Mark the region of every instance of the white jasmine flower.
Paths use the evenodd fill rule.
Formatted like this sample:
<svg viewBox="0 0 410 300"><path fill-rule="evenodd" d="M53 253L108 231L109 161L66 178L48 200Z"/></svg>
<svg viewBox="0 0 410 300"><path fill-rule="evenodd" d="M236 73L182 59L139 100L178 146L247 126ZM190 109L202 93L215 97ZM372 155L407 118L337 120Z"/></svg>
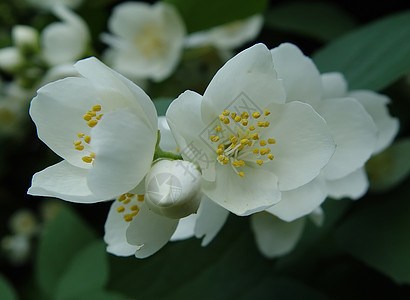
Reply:
<svg viewBox="0 0 410 300"><path fill-rule="evenodd" d="M89 45L90 35L86 24L80 17L64 6L58 5L53 7L53 13L63 21L49 24L41 33L40 37L43 55L46 62L52 66L67 63L72 63L83 57Z"/></svg>
<svg viewBox="0 0 410 300"><path fill-rule="evenodd" d="M166 117L184 159L193 161L201 167L203 180L202 189L209 198L230 211L238 215L248 215L265 209L280 201L282 191L292 190L307 183L316 177L329 160L334 151L334 145L325 122L309 105L299 102L285 103L286 96L280 80L277 77L270 52L264 45L258 44L237 55L226 63L217 73L202 96L192 91L187 91L172 103L167 112Z"/></svg>
<svg viewBox="0 0 410 300"><path fill-rule="evenodd" d="M48 10L52 9L55 5L60 4L58 5L63 5L72 9L77 7L80 6L83 1L84 0L25 0L26 2L34 7L41 9Z"/></svg>
<svg viewBox="0 0 410 300"><path fill-rule="evenodd" d="M31 252L31 247L30 240L27 236L18 234L13 234L15 235L10 235L6 236L1 239L1 247L3 251L7 254L11 262L18 265L22 264L26 261L29 256Z"/></svg>
<svg viewBox="0 0 410 300"><path fill-rule="evenodd" d="M18 48L14 47L5 47L0 49L0 69L2 69L8 72L14 72L16 71L24 64L25 60L24 56L21 53Z"/></svg>
<svg viewBox="0 0 410 300"><path fill-rule="evenodd" d="M162 80L169 76L178 63L182 50L185 33L185 27L178 13L172 6L163 2L158 2L152 5L141 2L125 2L116 6L108 22L108 26L113 35L107 34L103 36L103 40L111 47L109 57L111 58L113 68L126 75L137 78L149 78L158 81Z"/></svg>
<svg viewBox="0 0 410 300"><path fill-rule="evenodd" d="M250 41L254 40L261 30L263 23L263 15L255 15L245 19L232 22L212 28L206 31L193 33L186 38L186 46L188 47L213 46L222 50L231 50L239 47Z"/></svg>
<svg viewBox="0 0 410 300"><path fill-rule="evenodd" d="M23 209L16 212L10 217L9 222L9 226L11 231L15 234L22 235L28 237L30 237L37 233L38 227L37 221L35 215L30 211L26 209Z"/></svg>
<svg viewBox="0 0 410 300"><path fill-rule="evenodd" d="M94 57L76 62L75 67L81 77L63 79L49 84L38 90L38 95L31 101L30 114L36 125L39 138L64 160L34 175L28 194L56 197L69 201L90 203L114 198L123 193L132 190L144 177L150 168L157 138L157 117L155 108L149 97L137 86L127 79L107 67Z"/></svg>

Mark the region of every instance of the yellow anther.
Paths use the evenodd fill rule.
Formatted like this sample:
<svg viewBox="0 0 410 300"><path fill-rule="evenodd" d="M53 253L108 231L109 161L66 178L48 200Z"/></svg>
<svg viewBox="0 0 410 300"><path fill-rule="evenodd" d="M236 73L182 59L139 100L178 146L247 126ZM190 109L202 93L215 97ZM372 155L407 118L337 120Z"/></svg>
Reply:
<svg viewBox="0 0 410 300"><path fill-rule="evenodd" d="M96 119L99 120L102 118L103 114L100 114L96 116Z"/></svg>
<svg viewBox="0 0 410 300"><path fill-rule="evenodd" d="M136 205L132 205L130 208L131 211L139 211L139 207Z"/></svg>
<svg viewBox="0 0 410 300"><path fill-rule="evenodd" d="M77 146L81 144L82 142L80 140L76 140L72 143L76 146Z"/></svg>
<svg viewBox="0 0 410 300"><path fill-rule="evenodd" d="M242 144L240 145L239 145L237 149L238 149L238 151L242 150L244 147L244 145Z"/></svg>
<svg viewBox="0 0 410 300"><path fill-rule="evenodd" d="M263 155L269 154L271 150L268 148L264 148L260 150L260 154Z"/></svg>
<svg viewBox="0 0 410 300"><path fill-rule="evenodd" d="M96 111L100 111L101 109L101 105L94 105L92 108L92 110L96 112Z"/></svg>
<svg viewBox="0 0 410 300"><path fill-rule="evenodd" d="M258 140L259 138L258 133L253 133L251 136L252 139L254 140Z"/></svg>
<svg viewBox="0 0 410 300"><path fill-rule="evenodd" d="M266 124L266 122L260 121L258 123L257 121L257 126L260 127L267 127Z"/></svg>
<svg viewBox="0 0 410 300"><path fill-rule="evenodd" d="M249 114L246 112L242 112L241 116L243 120L244 119L248 119L249 118Z"/></svg>
<svg viewBox="0 0 410 300"><path fill-rule="evenodd" d="M76 150L81 151L85 148L84 147L83 145L78 145L74 147Z"/></svg>
<svg viewBox="0 0 410 300"><path fill-rule="evenodd" d="M251 131L255 130L255 126L253 125L252 124L249 128L250 132Z"/></svg>
<svg viewBox="0 0 410 300"><path fill-rule="evenodd" d="M237 115L237 113L233 112L231 114L231 118L234 119Z"/></svg>
<svg viewBox="0 0 410 300"><path fill-rule="evenodd" d="M276 142L276 140L271 138L269 140L268 138L268 143L271 144L275 144Z"/></svg>
<svg viewBox="0 0 410 300"><path fill-rule="evenodd" d="M120 206L117 208L117 212L120 213L124 212L125 210L126 209L122 206Z"/></svg>
<svg viewBox="0 0 410 300"><path fill-rule="evenodd" d="M96 112L92 111L88 111L87 114L88 115L92 117L95 117L96 116Z"/></svg>
<svg viewBox="0 0 410 300"><path fill-rule="evenodd" d="M266 116L270 115L271 112L266 109L265 108L264 115Z"/></svg>
<svg viewBox="0 0 410 300"><path fill-rule="evenodd" d="M83 117L84 120L86 121L90 121L91 120L91 116L87 114L86 113Z"/></svg>
<svg viewBox="0 0 410 300"><path fill-rule="evenodd" d="M137 196L137 200L141 202L144 201L144 195L142 194L138 194Z"/></svg>
<svg viewBox="0 0 410 300"><path fill-rule="evenodd" d="M132 213L131 214L133 217L137 215L139 211L139 209L136 211L135 211Z"/></svg>
<svg viewBox="0 0 410 300"><path fill-rule="evenodd" d="M96 124L97 126L98 120L94 119L92 119L88 121L87 124L89 127L94 127Z"/></svg>
<svg viewBox="0 0 410 300"><path fill-rule="evenodd" d="M91 139L91 136L84 136L84 140L86 143L90 143Z"/></svg>
<svg viewBox="0 0 410 300"><path fill-rule="evenodd" d="M225 110L221 113L225 116L229 116L230 114L231 113L227 110Z"/></svg>
<svg viewBox="0 0 410 300"><path fill-rule="evenodd" d="M118 201L120 201L120 202L125 200L126 199L126 195L124 194L123 194L118 197Z"/></svg>
<svg viewBox="0 0 410 300"><path fill-rule="evenodd" d="M89 156L85 156L81 158L83 159L82 160L86 163L91 163L93 159L91 159L93 158Z"/></svg>
<svg viewBox="0 0 410 300"><path fill-rule="evenodd" d="M219 148L216 150L216 152L218 155L222 155L224 151L225 150L223 150Z"/></svg>
<svg viewBox="0 0 410 300"><path fill-rule="evenodd" d="M259 152L259 148L254 148L253 151L254 154L258 154Z"/></svg>
<svg viewBox="0 0 410 300"><path fill-rule="evenodd" d="M216 132L221 132L222 130L223 129L219 126L218 126L215 128Z"/></svg>
<svg viewBox="0 0 410 300"><path fill-rule="evenodd" d="M94 159L95 159L95 153L93 152L91 152L89 156Z"/></svg>
<svg viewBox="0 0 410 300"><path fill-rule="evenodd" d="M235 122L240 122L242 118L239 116L237 116L234 118Z"/></svg>
<svg viewBox="0 0 410 300"><path fill-rule="evenodd" d="M262 146L266 146L267 144L268 143L264 140L260 140L259 144Z"/></svg>
<svg viewBox="0 0 410 300"><path fill-rule="evenodd" d="M220 149L224 150L224 146L225 145L221 144L220 145L219 144L217 148Z"/></svg>
<svg viewBox="0 0 410 300"><path fill-rule="evenodd" d="M241 166L245 166L245 162L243 160L239 160Z"/></svg>
<svg viewBox="0 0 410 300"><path fill-rule="evenodd" d="M232 165L235 167L240 167L241 165L240 161L235 161L231 163L233 164Z"/></svg>
<svg viewBox="0 0 410 300"><path fill-rule="evenodd" d="M247 139L243 139L239 142L243 145L244 145L248 143L250 141Z"/></svg>
<svg viewBox="0 0 410 300"><path fill-rule="evenodd" d="M243 126L247 126L248 124L248 120L246 119L242 119L241 123L242 123Z"/></svg>
<svg viewBox="0 0 410 300"><path fill-rule="evenodd" d="M130 198L134 197L136 195L132 193L126 193L125 195Z"/></svg>
<svg viewBox="0 0 410 300"><path fill-rule="evenodd" d="M125 204L126 204L130 203L131 199L129 198L126 199L122 202Z"/></svg>
<svg viewBox="0 0 410 300"><path fill-rule="evenodd" d="M126 214L123 216L125 221L127 222L131 222L133 219L133 218L132 214Z"/></svg>
<svg viewBox="0 0 410 300"><path fill-rule="evenodd" d="M252 112L252 117L256 119L257 119L262 115L258 112L254 112L253 114Z"/></svg>
<svg viewBox="0 0 410 300"><path fill-rule="evenodd" d="M217 159L221 162L223 162L223 161L225 157L223 155L219 155Z"/></svg>
<svg viewBox="0 0 410 300"><path fill-rule="evenodd" d="M263 160L258 159L257 161L256 159L256 163L260 166L263 164Z"/></svg>
<svg viewBox="0 0 410 300"><path fill-rule="evenodd" d="M236 137L232 136L231 135L230 140L232 144L236 144L238 141L238 139Z"/></svg>
<svg viewBox="0 0 410 300"><path fill-rule="evenodd" d="M83 138L85 134L83 133L79 133L76 135L80 138Z"/></svg>
<svg viewBox="0 0 410 300"><path fill-rule="evenodd" d="M253 143L250 139L247 145L250 146L248 147L252 146L252 142Z"/></svg>
<svg viewBox="0 0 410 300"><path fill-rule="evenodd" d="M239 172L238 174L242 179L245 175L245 173L243 172Z"/></svg>
<svg viewBox="0 0 410 300"><path fill-rule="evenodd" d="M223 123L227 125L228 123L229 125L230 121L228 118L224 118Z"/></svg>
<svg viewBox="0 0 410 300"><path fill-rule="evenodd" d="M213 142L218 142L220 138L217 136L210 136L210 140Z"/></svg>
<svg viewBox="0 0 410 300"><path fill-rule="evenodd" d="M229 159L226 157L224 157L223 162L224 166L225 165L229 163Z"/></svg>
<svg viewBox="0 0 410 300"><path fill-rule="evenodd" d="M180 150L179 147L177 147L175 148L176 152L180 152L178 151Z"/></svg>
<svg viewBox="0 0 410 300"><path fill-rule="evenodd" d="M220 121L224 121L225 117L221 114L220 116L219 114L219 117Z"/></svg>
<svg viewBox="0 0 410 300"><path fill-rule="evenodd" d="M270 123L271 122L265 121L265 127L269 127Z"/></svg>
<svg viewBox="0 0 410 300"><path fill-rule="evenodd" d="M273 154L269 154L267 155L268 159L273 160L274 159L274 155Z"/></svg>

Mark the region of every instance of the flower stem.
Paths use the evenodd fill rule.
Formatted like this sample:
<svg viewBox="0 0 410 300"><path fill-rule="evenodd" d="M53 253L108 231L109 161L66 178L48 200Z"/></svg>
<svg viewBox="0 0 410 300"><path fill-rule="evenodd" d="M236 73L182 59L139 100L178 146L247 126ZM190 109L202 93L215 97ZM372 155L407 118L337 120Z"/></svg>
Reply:
<svg viewBox="0 0 410 300"><path fill-rule="evenodd" d="M160 136L160 132L158 129L157 137L157 141L154 155L153 160L155 161L156 159L163 158L177 160L183 160L182 156L181 155L165 151L163 151L159 146Z"/></svg>

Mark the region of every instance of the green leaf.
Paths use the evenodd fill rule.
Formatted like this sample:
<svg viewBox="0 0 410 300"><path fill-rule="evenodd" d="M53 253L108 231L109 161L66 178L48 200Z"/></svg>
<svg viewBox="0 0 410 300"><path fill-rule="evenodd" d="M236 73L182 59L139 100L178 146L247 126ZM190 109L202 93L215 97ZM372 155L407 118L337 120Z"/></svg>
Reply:
<svg viewBox="0 0 410 300"><path fill-rule="evenodd" d="M338 245L359 260L376 269L390 277L399 284L410 284L410 234L410 203L408 200L408 188L388 197L384 197L378 202L372 201L364 204L361 208L352 213L336 231L335 237Z"/></svg>
<svg viewBox="0 0 410 300"><path fill-rule="evenodd" d="M60 280L73 259L82 248L95 240L95 235L91 230L72 210L67 207L63 207L55 218L46 224L39 242L36 263L36 276L40 287L44 292L50 296L54 295Z"/></svg>
<svg viewBox="0 0 410 300"><path fill-rule="evenodd" d="M402 182L409 173L410 171L410 161L409 157L410 149L410 139L408 138L397 142L381 153L371 158L366 165L366 170L369 178L371 190L381 192L392 188Z"/></svg>
<svg viewBox="0 0 410 300"><path fill-rule="evenodd" d="M0 274L0 299L5 300L17 300L17 295L14 289L10 283L8 282L4 276Z"/></svg>
<svg viewBox="0 0 410 300"><path fill-rule="evenodd" d="M61 300L77 298L87 292L102 290L108 278L108 262L105 247L106 247L103 241L96 241L81 249L72 260L66 271L59 282L56 293L56 298Z"/></svg>
<svg viewBox="0 0 410 300"><path fill-rule="evenodd" d="M165 116L165 114L169 106L174 99L170 98L155 98L157 99L153 99L154 104L157 111L158 116Z"/></svg>
<svg viewBox="0 0 410 300"><path fill-rule="evenodd" d="M131 299L117 293L108 292L103 290L93 290L91 291L86 291L80 295L78 295L72 298L64 298L67 300L91 300L89 299L95 300L93 299L100 300L131 300Z"/></svg>
<svg viewBox="0 0 410 300"><path fill-rule="evenodd" d="M222 1L218 0L165 0L164 2L174 5L180 13L186 25L188 32L193 32L207 29L215 26L242 19L255 14L259 14L264 12L268 2L267 0L255 0L251 1L243 0L226 0Z"/></svg>
<svg viewBox="0 0 410 300"><path fill-rule="evenodd" d="M288 3L275 7L268 12L266 16L266 26L275 29L291 32L316 39L320 41L328 41L352 29L356 26L356 23L350 14L340 9L339 7L332 3L326 2L295 2L293 3Z"/></svg>
<svg viewBox="0 0 410 300"><path fill-rule="evenodd" d="M321 72L327 72L336 71L341 72L346 76L350 89L369 89L378 91L386 87L410 71L410 10L396 15L389 16L342 36L329 44L315 54L313 58Z"/></svg>

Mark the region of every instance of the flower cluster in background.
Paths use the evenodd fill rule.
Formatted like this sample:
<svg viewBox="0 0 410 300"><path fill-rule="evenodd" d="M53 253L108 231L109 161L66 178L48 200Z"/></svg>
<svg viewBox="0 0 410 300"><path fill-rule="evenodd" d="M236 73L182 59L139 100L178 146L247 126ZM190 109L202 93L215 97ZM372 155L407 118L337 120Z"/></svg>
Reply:
<svg viewBox="0 0 410 300"><path fill-rule="evenodd" d="M353 287L351 275L369 274L399 296L409 293L410 275L401 264L407 266L407 237L409 204L405 201L410 168L408 130L410 46L402 41L410 29L408 10L361 21L368 24L360 26L352 13L331 2L270 4L266 1L199 1L169 0L152 3L140 1L38 1L20 0L12 4L1 4L7 29L0 32L0 139L3 144L0 161L1 188L1 251L0 298L15 299L17 294L24 299L95 297L99 299L162 298L166 295L178 299L194 295L207 300L222 292L222 298L252 299L277 294L280 299L352 297L349 289L340 293L339 280ZM206 291L202 288L227 279L232 283L223 292L220 282ZM131 287L137 276L145 291ZM377 295L365 282L365 293ZM384 31L387 40L377 38Z"/></svg>

